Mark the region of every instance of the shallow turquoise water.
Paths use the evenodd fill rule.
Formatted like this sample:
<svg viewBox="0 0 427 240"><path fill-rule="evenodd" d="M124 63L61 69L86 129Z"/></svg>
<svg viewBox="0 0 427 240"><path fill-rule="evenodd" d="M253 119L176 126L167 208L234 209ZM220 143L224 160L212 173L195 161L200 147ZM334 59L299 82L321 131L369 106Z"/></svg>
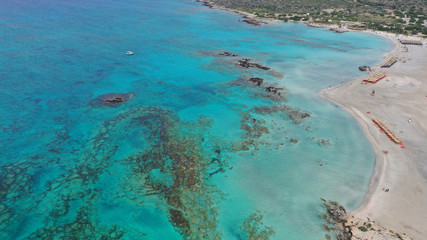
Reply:
<svg viewBox="0 0 427 240"><path fill-rule="evenodd" d="M263 216L262 229L270 225L276 233L270 239L323 239L320 198L336 200L352 210L358 206L367 190L374 163L373 153L359 126L347 113L316 95L321 89L361 75L356 66L375 64L393 46L386 39L360 33L337 34L323 29L309 28L301 24L277 23L256 27L240 22L241 16L224 11L209 9L196 2L177 0L73 1L69 2L52 0L20 1L5 0L0 3L0 90L3 100L1 107L0 156L0 235L2 239L54 239L75 237L83 239L247 239L249 228L242 227L252 213ZM97 99L99 95L110 93L130 94L129 100L117 106L110 106ZM234 63L243 57L272 69L242 68ZM248 82L251 76L265 79L262 87ZM281 97L267 91L265 87L283 88ZM237 57L218 56L225 51L236 53ZM132 50L136 55L126 56L126 50ZM303 113L309 113L310 117L301 117Z"/></svg>

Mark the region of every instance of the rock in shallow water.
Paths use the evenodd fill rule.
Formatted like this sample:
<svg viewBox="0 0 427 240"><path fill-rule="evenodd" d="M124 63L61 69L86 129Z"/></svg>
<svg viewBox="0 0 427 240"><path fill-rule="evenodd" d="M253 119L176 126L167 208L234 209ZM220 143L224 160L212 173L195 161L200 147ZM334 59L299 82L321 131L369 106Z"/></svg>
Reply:
<svg viewBox="0 0 427 240"><path fill-rule="evenodd" d="M131 98L133 94L129 93L108 93L110 94L105 94L99 95L96 99L92 100L91 105L95 107L103 107L105 106L116 107L126 102Z"/></svg>
<svg viewBox="0 0 427 240"><path fill-rule="evenodd" d="M220 56L234 57L237 57L239 55L229 52L226 51L221 53L217 54Z"/></svg>
<svg viewBox="0 0 427 240"><path fill-rule="evenodd" d="M254 83L258 86L259 86L263 83L263 79L261 78L256 77L254 78L250 78L249 81Z"/></svg>
<svg viewBox="0 0 427 240"><path fill-rule="evenodd" d="M244 58L246 59L239 59L237 63L238 66L245 68L256 68L264 70L270 70L270 68L265 66L259 65L261 64L250 62L253 60L248 59Z"/></svg>

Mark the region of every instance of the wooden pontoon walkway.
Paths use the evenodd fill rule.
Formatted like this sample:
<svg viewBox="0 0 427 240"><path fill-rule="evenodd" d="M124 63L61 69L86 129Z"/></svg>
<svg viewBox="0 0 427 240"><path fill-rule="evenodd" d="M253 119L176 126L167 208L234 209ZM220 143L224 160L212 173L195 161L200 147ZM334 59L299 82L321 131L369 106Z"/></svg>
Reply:
<svg viewBox="0 0 427 240"><path fill-rule="evenodd" d="M399 40L401 44L410 45L422 45L422 42L421 41L409 40Z"/></svg>
<svg viewBox="0 0 427 240"><path fill-rule="evenodd" d="M403 148L405 147L402 142L400 138L395 135L388 127L385 123L383 123L379 118L375 118L371 120L388 136L390 140L396 143L401 145L402 149Z"/></svg>
<svg viewBox="0 0 427 240"><path fill-rule="evenodd" d="M384 72L374 72L372 73L363 80L362 83L372 83L372 84L376 83L382 79L386 77L386 73Z"/></svg>
<svg viewBox="0 0 427 240"><path fill-rule="evenodd" d="M388 68L390 67L397 62L398 58L397 57L393 57L391 58L390 58L381 64L381 68Z"/></svg>

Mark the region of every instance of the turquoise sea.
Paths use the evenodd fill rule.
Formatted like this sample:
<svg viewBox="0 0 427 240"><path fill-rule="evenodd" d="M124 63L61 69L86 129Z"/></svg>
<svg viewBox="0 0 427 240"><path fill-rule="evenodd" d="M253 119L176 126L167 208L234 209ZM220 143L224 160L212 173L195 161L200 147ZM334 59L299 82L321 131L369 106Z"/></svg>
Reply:
<svg viewBox="0 0 427 240"><path fill-rule="evenodd" d="M376 36L353 32L341 34L296 23L271 23L267 25L253 26L240 21L243 17L230 12L208 8L197 2L186 0L1 0L0 6L0 91L2 98L0 112L0 239L263 239L318 240L326 238L321 215L324 211L320 198L336 200L349 209L357 209L367 191L374 164L373 152L359 125L348 113L318 96L320 90L361 75L356 66L376 64L392 46L390 41ZM119 97L116 103L103 102L110 97ZM135 55L126 55L126 51L133 51Z"/></svg>

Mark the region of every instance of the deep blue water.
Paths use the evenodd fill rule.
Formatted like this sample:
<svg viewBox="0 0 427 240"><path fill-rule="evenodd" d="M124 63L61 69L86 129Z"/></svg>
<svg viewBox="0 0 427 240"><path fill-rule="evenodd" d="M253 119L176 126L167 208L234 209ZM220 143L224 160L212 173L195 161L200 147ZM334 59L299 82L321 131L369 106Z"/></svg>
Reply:
<svg viewBox="0 0 427 240"><path fill-rule="evenodd" d="M374 159L372 151L359 126L347 113L316 95L321 89L361 75L356 66L375 64L393 46L386 39L355 32L340 34L295 23L273 23L256 27L239 21L241 16L225 11L209 9L196 2L184 0L128 0L116 1L2 0L0 4L0 92L3 101L0 107L0 237L4 239L159 239L260 239L262 234L267 239L325 239L320 215L323 211L320 198L335 200L352 210L361 203L373 171ZM111 93L122 94L126 101L115 105L107 104L99 99ZM237 60L246 58L270 69L244 68L237 65ZM264 80L259 86L249 79L258 77ZM220 56L225 50L239 56ZM132 57L125 54L129 49L135 53Z"/></svg>

